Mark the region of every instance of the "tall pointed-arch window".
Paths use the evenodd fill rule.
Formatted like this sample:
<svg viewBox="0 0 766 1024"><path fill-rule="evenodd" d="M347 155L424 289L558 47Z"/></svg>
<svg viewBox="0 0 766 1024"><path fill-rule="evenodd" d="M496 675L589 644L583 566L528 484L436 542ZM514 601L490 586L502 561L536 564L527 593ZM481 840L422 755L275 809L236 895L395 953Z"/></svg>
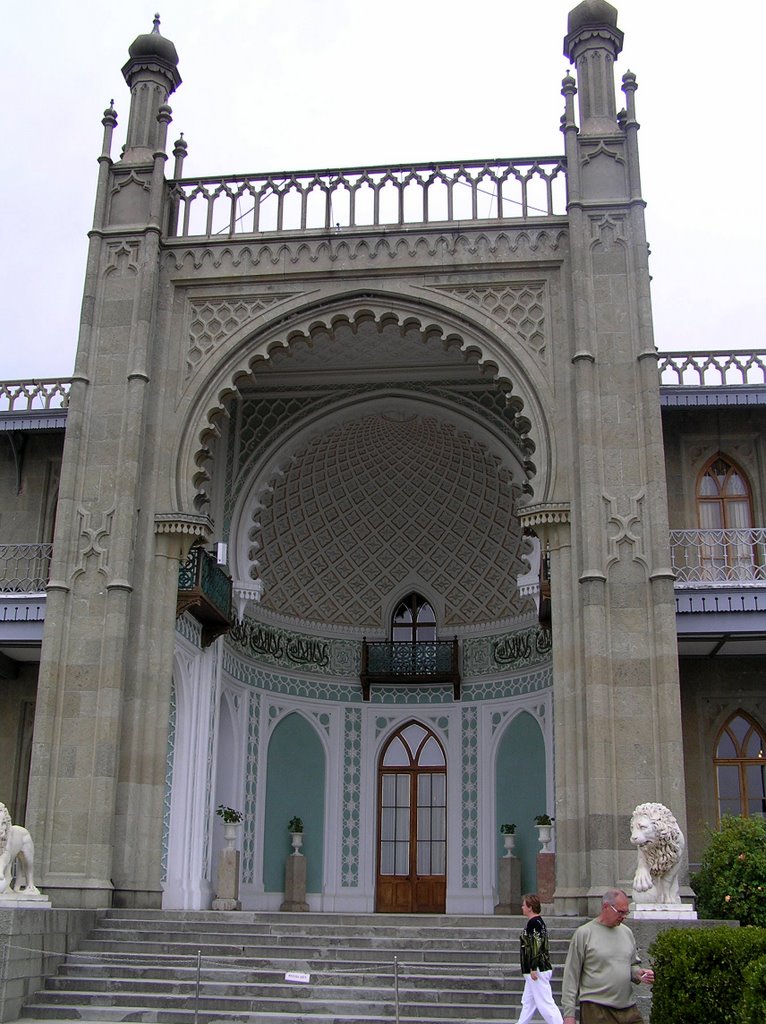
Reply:
<svg viewBox="0 0 766 1024"><path fill-rule="evenodd" d="M752 580L757 557L757 552L752 531L753 521L751 491L749 482L744 472L724 455L719 453L706 464L698 479L696 499L701 537L701 558L702 580L717 582Z"/></svg>
<svg viewBox="0 0 766 1024"><path fill-rule="evenodd" d="M753 720L742 712L738 712L729 719L720 732L715 751L715 765L719 818L726 814L748 816L760 816L766 818L766 736Z"/></svg>
<svg viewBox="0 0 766 1024"><path fill-rule="evenodd" d="M436 641L436 617L433 609L426 599L416 592L412 592L396 606L392 617L391 630L391 639L396 642L410 642L414 643L431 642Z"/></svg>

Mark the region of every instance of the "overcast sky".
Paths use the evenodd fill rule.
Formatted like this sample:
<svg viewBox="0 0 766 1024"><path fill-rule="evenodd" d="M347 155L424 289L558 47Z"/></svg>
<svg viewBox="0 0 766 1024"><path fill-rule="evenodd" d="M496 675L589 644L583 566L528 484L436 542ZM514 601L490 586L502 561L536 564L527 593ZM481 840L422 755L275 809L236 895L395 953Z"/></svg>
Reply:
<svg viewBox="0 0 766 1024"><path fill-rule="evenodd" d="M471 4L445 0L204 0L158 0L162 33L176 44L183 84L172 97L171 143L183 132L190 148L184 171L188 176L477 158L542 156L562 154L560 82L569 65L561 52L571 0L493 0ZM766 37L766 4L761 0L740 0L732 13L691 0L626 0L616 4L626 44L615 69L617 82L628 68L636 74L640 153L652 271L655 339L660 350L766 348L766 133L764 129L762 48ZM72 371L104 108L113 96L119 119L112 155L118 156L128 119L129 93L120 71L133 38L151 29L155 2L31 0L30 6L7 11L1 44L0 176L3 236L0 276L4 309L0 347L1 379L68 376Z"/></svg>

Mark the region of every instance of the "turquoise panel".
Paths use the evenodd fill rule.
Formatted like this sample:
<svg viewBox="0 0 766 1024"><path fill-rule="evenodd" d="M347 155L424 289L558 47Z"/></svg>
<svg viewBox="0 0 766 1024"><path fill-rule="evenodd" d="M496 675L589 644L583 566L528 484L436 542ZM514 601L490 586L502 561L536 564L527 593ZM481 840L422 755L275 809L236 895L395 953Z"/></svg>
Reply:
<svg viewBox="0 0 766 1024"><path fill-rule="evenodd" d="M515 854L521 859L521 881L522 893L536 891L536 856L540 848L534 821L536 815L546 812L546 768L544 738L538 722L528 713L522 712L509 723L499 744L496 765L496 817L497 827L506 822L516 824ZM496 835L497 859L501 858L505 852L501 835Z"/></svg>
<svg viewBox="0 0 766 1024"><path fill-rule="evenodd" d="M304 824L304 841L302 851L307 858L307 892L321 892L323 872L323 840L326 766L324 752L320 739L311 724L300 714L292 713L284 718L275 728L269 743L267 761L263 881L266 892L284 892L285 858L291 853L290 836L286 825L293 816L300 817Z"/></svg>

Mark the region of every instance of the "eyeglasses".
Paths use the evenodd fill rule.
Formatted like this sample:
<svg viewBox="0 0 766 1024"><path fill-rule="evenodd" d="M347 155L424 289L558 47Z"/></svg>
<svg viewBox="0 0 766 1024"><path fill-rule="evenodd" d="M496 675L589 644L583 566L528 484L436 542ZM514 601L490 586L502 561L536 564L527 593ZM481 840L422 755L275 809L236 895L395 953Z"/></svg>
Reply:
<svg viewBox="0 0 766 1024"><path fill-rule="evenodd" d="M617 914L623 917L628 915L630 913L629 909L622 910L617 908L610 903L606 904Z"/></svg>

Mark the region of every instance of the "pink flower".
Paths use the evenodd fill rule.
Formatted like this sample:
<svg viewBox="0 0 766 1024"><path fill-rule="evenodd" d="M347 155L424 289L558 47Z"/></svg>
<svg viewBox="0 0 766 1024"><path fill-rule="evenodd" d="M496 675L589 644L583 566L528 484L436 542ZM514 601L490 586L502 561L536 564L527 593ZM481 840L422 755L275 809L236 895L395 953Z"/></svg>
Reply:
<svg viewBox="0 0 766 1024"><path fill-rule="evenodd" d="M725 897L725 902L727 902L727 903L731 901L731 896L727 894Z"/></svg>

